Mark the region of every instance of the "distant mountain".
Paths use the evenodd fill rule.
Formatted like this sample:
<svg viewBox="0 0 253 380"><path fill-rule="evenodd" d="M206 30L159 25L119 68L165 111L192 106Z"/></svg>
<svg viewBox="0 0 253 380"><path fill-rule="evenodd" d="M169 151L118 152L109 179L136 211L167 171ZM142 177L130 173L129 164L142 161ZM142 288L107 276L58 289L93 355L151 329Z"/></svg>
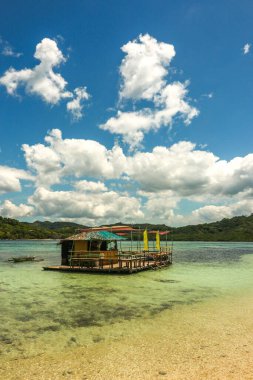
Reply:
<svg viewBox="0 0 253 380"><path fill-rule="evenodd" d="M209 223L194 225L188 225L188 226L173 228L175 227L169 227L164 224L150 224L146 223L142 224L132 224L133 227L142 229L163 231L170 230L169 240L170 239L177 241L253 241L253 214L247 217L245 216L240 216L229 219L223 219L220 221ZM164 239L166 237L161 237Z"/></svg>
<svg viewBox="0 0 253 380"><path fill-rule="evenodd" d="M247 217L245 216L240 216L229 219L226 218L216 222L196 225L190 225L176 228L172 228L173 238L174 240L197 241L253 241L253 214Z"/></svg>
<svg viewBox="0 0 253 380"><path fill-rule="evenodd" d="M58 222L42 221L44 222L38 221L36 221L30 224L34 225L34 226L44 230L51 231L51 233L55 233L59 235L60 237L61 238L69 236L75 234L76 232L77 234L80 229L87 228L87 226L82 225L71 222Z"/></svg>
<svg viewBox="0 0 253 380"><path fill-rule="evenodd" d="M218 222L195 225L190 225L176 228L167 226L164 224L152 224L148 223L136 224L130 224L135 228L164 231L166 230L170 230L169 238L178 241L253 241L253 214L250 216L241 216L228 219L224 219ZM24 222L20 222L14 219L0 217L0 239L61 239L76 233L83 228L88 228L86 226L70 222L64 222L36 221L32 223ZM107 226L120 225L125 225L125 223L120 222Z"/></svg>
<svg viewBox="0 0 253 380"><path fill-rule="evenodd" d="M37 221L32 223L24 222L20 222L14 219L0 217L0 239L60 239L71 235L77 233L81 229L86 227L75 223L67 222L43 222Z"/></svg>
<svg viewBox="0 0 253 380"><path fill-rule="evenodd" d="M39 227L51 230L56 230L64 228L73 228L77 229L81 228L85 228L85 226L76 223L70 222L59 222L41 221L36 221L32 223L31 224L37 227Z"/></svg>

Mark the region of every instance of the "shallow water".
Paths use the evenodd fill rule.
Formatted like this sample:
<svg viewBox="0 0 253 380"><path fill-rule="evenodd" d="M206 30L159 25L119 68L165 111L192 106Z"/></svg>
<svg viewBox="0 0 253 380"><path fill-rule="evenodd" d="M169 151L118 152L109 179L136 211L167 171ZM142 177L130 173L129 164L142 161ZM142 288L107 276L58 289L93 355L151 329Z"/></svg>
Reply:
<svg viewBox="0 0 253 380"><path fill-rule="evenodd" d="M95 344L101 341L122 336L128 321L136 320L136 325L147 322L152 318L165 310L169 310L174 321L180 305L189 311L194 305L216 299L220 303L222 297L245 294L253 288L253 243L187 242L175 242L174 247L174 258L173 265L160 271L149 271L127 276L48 272L41 270L44 265L60 264L60 248L56 241L0 241L0 307L1 312L0 355L7 357L27 357L47 351L61 351L72 347ZM35 255L44 259L43 262L12 263L7 261L8 257L27 255Z"/></svg>

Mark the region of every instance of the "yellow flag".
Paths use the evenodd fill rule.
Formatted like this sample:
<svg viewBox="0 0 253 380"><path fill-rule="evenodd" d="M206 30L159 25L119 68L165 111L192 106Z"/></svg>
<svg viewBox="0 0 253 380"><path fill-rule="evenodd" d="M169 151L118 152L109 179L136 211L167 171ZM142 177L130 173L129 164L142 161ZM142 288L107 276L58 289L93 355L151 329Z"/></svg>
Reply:
<svg viewBox="0 0 253 380"><path fill-rule="evenodd" d="M156 249L160 251L160 235L158 230L156 233Z"/></svg>
<svg viewBox="0 0 253 380"><path fill-rule="evenodd" d="M146 251L148 251L149 248L148 243L148 233L146 229L143 234L144 249Z"/></svg>

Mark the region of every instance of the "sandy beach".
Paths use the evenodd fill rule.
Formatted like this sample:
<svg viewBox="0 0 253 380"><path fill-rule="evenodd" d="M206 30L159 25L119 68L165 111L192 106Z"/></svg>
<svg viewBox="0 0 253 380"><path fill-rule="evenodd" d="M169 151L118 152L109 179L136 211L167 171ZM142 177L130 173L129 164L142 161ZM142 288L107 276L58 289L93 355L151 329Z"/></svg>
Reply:
<svg viewBox="0 0 253 380"><path fill-rule="evenodd" d="M14 358L10 360L2 356L0 367L0 378L8 380L18 380L43 379L47 380L68 379L76 380L139 379L189 379L240 379L244 380L253 379L253 301L253 295L244 294L237 297L226 297L222 299L196 304L190 308L186 306L177 306L177 312L165 311L143 324L137 320L120 323L109 328L121 331L121 335L113 334L111 339L98 339L93 344L69 349L64 352L46 353L37 356L26 358Z"/></svg>

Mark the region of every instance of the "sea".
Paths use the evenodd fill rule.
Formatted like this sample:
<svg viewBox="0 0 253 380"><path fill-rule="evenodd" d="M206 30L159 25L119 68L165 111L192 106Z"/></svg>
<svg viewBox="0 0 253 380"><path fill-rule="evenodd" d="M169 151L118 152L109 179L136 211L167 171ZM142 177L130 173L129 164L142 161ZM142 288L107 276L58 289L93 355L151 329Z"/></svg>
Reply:
<svg viewBox="0 0 253 380"><path fill-rule="evenodd" d="M98 343L119 339L127 333L127 327L131 321L131 329L143 325L147 325L159 315L166 312L166 319L177 324L177 313L182 314L183 309L187 315L197 305L207 305L212 301L222 306L222 300L252 294L253 284L253 242L175 242L173 249L173 264L165 269L147 271L129 275L107 275L51 272L43 270L43 266L60 264L60 245L54 240L0 241L0 314L1 318L0 341L0 356L2 360L34 357L45 352L60 353L71 348L92 346ZM37 262L27 262L15 263L8 261L10 257L33 255L44 260Z"/></svg>

